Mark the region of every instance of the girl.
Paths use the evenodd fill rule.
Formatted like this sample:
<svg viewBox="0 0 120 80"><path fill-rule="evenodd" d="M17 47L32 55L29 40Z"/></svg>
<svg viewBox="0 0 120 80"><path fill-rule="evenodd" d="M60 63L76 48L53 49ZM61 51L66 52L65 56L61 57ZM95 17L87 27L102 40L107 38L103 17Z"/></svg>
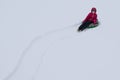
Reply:
<svg viewBox="0 0 120 80"><path fill-rule="evenodd" d="M85 19L84 21L83 19L83 21L79 28L78 27L78 31L82 31L87 28L92 24L94 25L98 24L97 16L96 11L97 11L96 8L93 7L91 10L91 11Z"/></svg>

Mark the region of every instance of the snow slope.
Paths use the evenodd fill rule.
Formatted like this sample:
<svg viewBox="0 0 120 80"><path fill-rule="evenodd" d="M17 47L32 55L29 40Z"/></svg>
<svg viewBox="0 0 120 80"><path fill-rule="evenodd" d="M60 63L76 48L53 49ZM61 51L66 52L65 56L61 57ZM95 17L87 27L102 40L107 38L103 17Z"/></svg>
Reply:
<svg viewBox="0 0 120 80"><path fill-rule="evenodd" d="M120 11L118 9L120 1L116 0L112 1L106 1L102 0L98 1L94 0L88 0L84 1L80 0L58 0L60 1L52 0L9 0L0 0L0 37L1 35L0 44L0 79L3 80L119 80L120 71L119 67L120 67L119 61L120 61L119 57L120 49L120 36L119 38L120 29L118 25ZM98 18L101 24L99 27L85 31L80 33L76 32L78 27L78 23L83 20L90 10L94 5L98 10Z"/></svg>

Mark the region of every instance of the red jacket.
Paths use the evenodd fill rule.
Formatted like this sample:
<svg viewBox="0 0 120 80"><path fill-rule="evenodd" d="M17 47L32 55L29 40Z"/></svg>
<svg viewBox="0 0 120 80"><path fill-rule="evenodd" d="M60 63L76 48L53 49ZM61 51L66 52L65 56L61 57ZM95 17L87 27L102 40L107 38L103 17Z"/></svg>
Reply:
<svg viewBox="0 0 120 80"><path fill-rule="evenodd" d="M95 24L96 24L98 20L97 19L97 14L95 13L90 12L83 22L90 21L91 21Z"/></svg>

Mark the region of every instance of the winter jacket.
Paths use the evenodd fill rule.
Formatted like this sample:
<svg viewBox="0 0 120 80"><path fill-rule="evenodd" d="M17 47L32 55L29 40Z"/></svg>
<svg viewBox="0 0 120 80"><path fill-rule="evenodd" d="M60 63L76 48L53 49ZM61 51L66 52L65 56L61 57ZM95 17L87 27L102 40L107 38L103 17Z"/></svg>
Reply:
<svg viewBox="0 0 120 80"><path fill-rule="evenodd" d="M83 23L87 21L92 21L95 25L98 21L97 18L97 14L95 13L90 12L87 16L83 21Z"/></svg>

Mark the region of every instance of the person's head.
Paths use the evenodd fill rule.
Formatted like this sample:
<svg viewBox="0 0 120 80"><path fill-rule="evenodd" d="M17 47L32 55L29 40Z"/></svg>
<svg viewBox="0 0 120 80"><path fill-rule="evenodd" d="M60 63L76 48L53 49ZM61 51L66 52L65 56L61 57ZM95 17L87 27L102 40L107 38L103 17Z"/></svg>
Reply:
<svg viewBox="0 0 120 80"><path fill-rule="evenodd" d="M97 11L95 7L94 6L91 10L92 13L96 13Z"/></svg>

